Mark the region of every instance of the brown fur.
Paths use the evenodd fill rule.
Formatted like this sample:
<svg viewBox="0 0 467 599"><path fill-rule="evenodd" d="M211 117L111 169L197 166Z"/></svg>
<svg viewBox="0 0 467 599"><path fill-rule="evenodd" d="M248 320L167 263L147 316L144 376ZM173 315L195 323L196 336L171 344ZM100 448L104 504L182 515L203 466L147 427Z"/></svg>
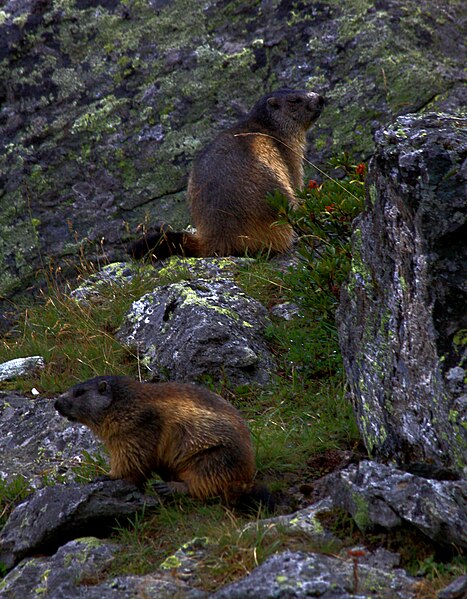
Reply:
<svg viewBox="0 0 467 599"><path fill-rule="evenodd" d="M195 159L188 185L188 199L194 224L197 230L196 234L182 233L159 230L130 245L130 254L139 259L150 252L154 257L161 258L178 253L188 256L241 255L263 251L284 252L292 246L294 236L292 228L287 224L277 224L278 215L267 201L267 194L280 191L293 206L298 201L294 192L303 185L303 162L307 130L320 114L325 100L317 94L300 90L283 89L269 94L260 99L247 116L233 127L219 134Z"/></svg>
<svg viewBox="0 0 467 599"><path fill-rule="evenodd" d="M238 495L254 493L255 460L248 428L238 411L228 402L205 388L190 384L172 383L140 383L128 377L107 376L91 379L73 387L57 399L55 406L59 413L73 421L78 421L88 426L105 444L110 454L110 477L114 479L124 478L142 487L152 473L158 474L167 483L166 488L172 492L186 492L198 499L219 496L226 502L234 502Z"/></svg>

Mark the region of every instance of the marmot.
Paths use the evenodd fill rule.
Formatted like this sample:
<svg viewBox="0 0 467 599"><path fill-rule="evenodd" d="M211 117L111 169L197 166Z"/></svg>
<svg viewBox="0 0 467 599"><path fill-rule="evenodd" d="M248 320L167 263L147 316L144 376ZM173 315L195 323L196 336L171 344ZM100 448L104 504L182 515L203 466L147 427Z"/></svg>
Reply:
<svg viewBox="0 0 467 599"><path fill-rule="evenodd" d="M277 224L278 214L267 202L267 194L277 190L286 196L293 206L297 202L295 191L303 185L303 162L307 130L323 110L324 100L319 94L302 90L282 89L263 96L246 116L232 127L222 132L200 152L194 161L188 185L188 199L196 234L156 230L130 245L129 252L135 259L150 254L158 260L173 254L198 257L209 256L241 255L266 251L274 253L284 252L291 247L294 237L292 228L286 224Z"/></svg>
<svg viewBox="0 0 467 599"><path fill-rule="evenodd" d="M110 479L127 479L141 488L153 472L157 474L167 483L155 486L164 493L186 493L201 500L218 496L227 504L244 507L262 502L269 508L273 507L272 498L266 489L254 483L255 461L249 429L237 409L226 400L205 388L192 384L174 383L141 383L129 377L117 376L99 376L73 386L55 401L56 410L71 421L77 421L89 427L103 442L109 451L111 467Z"/></svg>

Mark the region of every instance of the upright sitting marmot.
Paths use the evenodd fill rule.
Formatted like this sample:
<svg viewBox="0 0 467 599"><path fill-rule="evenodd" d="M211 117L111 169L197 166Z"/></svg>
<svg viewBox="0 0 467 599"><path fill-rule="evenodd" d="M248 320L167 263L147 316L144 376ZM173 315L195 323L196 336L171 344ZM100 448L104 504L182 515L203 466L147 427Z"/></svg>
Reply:
<svg viewBox="0 0 467 599"><path fill-rule="evenodd" d="M221 133L201 151L194 162L188 186L188 198L194 224L198 232L194 234L158 230L135 242L129 247L132 257L139 258L149 254L158 259L179 253L187 256L240 255L262 251L282 252L290 248L293 241L293 230L288 224L277 224L278 214L267 202L267 194L277 190L286 196L292 205L296 204L295 191L303 185L303 162L307 130L319 116L325 100L318 94L301 90L283 89L263 96L254 106L248 115L231 128Z"/></svg>
<svg viewBox="0 0 467 599"><path fill-rule="evenodd" d="M255 472L255 460L248 428L238 411L226 400L204 388L195 385L176 383L140 383L128 377L112 376L100 376L73 386L56 400L55 409L70 420L85 423L103 442L109 451L111 464L110 477L114 479L124 478L141 487L154 472L168 483L158 485L163 492L187 493L196 498L203 499L218 496L227 503L245 505L253 498L252 504L262 501L270 508L272 501L267 491L253 483Z"/></svg>

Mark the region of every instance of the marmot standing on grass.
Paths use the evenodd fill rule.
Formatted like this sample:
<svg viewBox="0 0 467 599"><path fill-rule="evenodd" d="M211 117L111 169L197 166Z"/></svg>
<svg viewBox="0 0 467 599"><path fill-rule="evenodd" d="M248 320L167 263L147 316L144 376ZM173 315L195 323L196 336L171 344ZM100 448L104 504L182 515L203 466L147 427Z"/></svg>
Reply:
<svg viewBox="0 0 467 599"><path fill-rule="evenodd" d="M277 224L278 214L267 202L267 194L279 191L295 206L296 201L295 191L303 185L303 162L307 130L319 116L325 100L316 93L300 90L282 89L262 97L245 117L232 127L222 132L204 148L194 161L188 187L188 198L196 234L158 230L129 245L129 253L137 259L149 254L159 260L173 254L181 254L187 256L241 255L266 251L274 253L285 251L291 247L293 240L293 230L288 224Z"/></svg>
<svg viewBox="0 0 467 599"><path fill-rule="evenodd" d="M272 500L266 489L254 484L255 460L249 430L237 409L221 397L200 386L178 383L141 383L129 377L115 376L100 376L73 386L56 400L55 407L61 415L86 425L101 439L109 451L111 464L110 477L114 479L126 479L142 487L153 472L167 482L156 487L164 493L187 493L193 497L201 499L218 496L228 504L245 506L261 502L272 508Z"/></svg>

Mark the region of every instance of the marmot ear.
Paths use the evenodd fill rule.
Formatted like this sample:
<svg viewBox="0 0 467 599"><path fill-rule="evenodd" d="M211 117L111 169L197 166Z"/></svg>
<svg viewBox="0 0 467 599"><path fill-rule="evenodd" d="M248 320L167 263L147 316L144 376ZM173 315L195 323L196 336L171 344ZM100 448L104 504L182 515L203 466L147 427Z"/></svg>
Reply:
<svg viewBox="0 0 467 599"><path fill-rule="evenodd" d="M98 385L98 391L100 394L104 394L107 393L108 389L108 385L107 381L103 380L105 381L100 381Z"/></svg>
<svg viewBox="0 0 467 599"><path fill-rule="evenodd" d="M272 108L276 109L280 107L280 100L276 97L269 97L267 101L268 106L272 107Z"/></svg>

